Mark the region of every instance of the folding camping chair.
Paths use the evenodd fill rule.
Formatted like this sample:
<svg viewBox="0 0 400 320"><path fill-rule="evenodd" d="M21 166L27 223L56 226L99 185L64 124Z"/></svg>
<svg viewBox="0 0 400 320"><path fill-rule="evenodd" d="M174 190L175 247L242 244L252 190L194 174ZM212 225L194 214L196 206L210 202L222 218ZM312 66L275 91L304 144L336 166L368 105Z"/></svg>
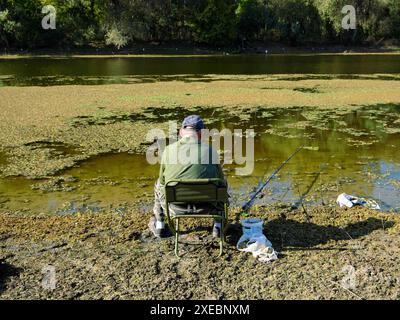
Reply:
<svg viewBox="0 0 400 320"><path fill-rule="evenodd" d="M179 250L178 246L180 233L179 226L180 219L185 218L208 218L221 222L221 228L219 246L220 248L218 256L221 256L223 251L223 244L225 237L225 227L227 222L228 212L227 206L228 202L228 197L227 188L221 179L194 179L192 180L177 180L169 181L165 187L165 204L167 221L171 229L175 235L175 254L179 259ZM220 214L170 214L170 204L197 204L199 203L208 203L216 205L223 204ZM175 227L173 224L175 221Z"/></svg>

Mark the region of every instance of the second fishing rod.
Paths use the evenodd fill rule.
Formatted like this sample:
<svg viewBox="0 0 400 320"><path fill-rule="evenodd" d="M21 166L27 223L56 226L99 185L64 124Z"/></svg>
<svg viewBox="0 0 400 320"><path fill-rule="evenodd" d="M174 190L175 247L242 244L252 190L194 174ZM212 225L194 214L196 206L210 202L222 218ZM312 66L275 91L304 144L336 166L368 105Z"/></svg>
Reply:
<svg viewBox="0 0 400 320"><path fill-rule="evenodd" d="M284 166L298 153L304 148L304 145L302 145L284 161L268 178L257 190L252 193L252 195L249 200L244 203L241 209L241 211L240 215L245 216L247 216L249 210L252 206L253 205L256 198L261 192L269 183Z"/></svg>

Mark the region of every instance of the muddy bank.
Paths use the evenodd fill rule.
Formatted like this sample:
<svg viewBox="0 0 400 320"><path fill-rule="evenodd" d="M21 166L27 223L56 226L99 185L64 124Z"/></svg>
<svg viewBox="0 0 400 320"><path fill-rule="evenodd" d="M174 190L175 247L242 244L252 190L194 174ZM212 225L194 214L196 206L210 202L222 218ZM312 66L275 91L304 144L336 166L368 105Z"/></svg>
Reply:
<svg viewBox="0 0 400 320"><path fill-rule="evenodd" d="M82 299L147 299L151 298L170 299L329 299L400 299L399 216L374 212L359 208L348 210L331 209L324 207L310 209L307 214L283 206L278 207L257 207L254 214L265 219L265 233L277 250L281 252L279 260L269 264L258 263L251 255L238 252L234 246L240 234L240 227L233 222L235 213L231 213L232 225L228 231L226 251L222 258L214 258L218 250L207 245L181 246L185 256L179 261L173 254L173 243L171 239L154 240L145 229L149 216L132 209L124 214L92 214L57 216L33 216L29 217L8 213L0 214L0 256L3 260L0 282L0 297L4 299L43 298ZM46 265L54 267L56 274L56 287L53 291L42 288L43 269ZM197 237L192 236L185 241L209 242L207 223L188 225L189 229L196 230ZM342 287L349 267L355 270L355 287L349 290Z"/></svg>

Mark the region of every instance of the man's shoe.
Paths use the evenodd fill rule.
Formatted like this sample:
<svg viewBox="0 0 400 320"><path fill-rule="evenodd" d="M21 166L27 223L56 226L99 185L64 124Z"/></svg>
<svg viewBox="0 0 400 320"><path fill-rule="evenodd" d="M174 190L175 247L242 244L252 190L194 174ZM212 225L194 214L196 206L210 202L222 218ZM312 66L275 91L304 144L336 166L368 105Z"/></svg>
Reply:
<svg viewBox="0 0 400 320"><path fill-rule="evenodd" d="M162 238L170 236L170 234L166 228L158 228L156 227L157 221L154 215L150 219L148 226L149 226L149 230L153 233L154 236L158 238Z"/></svg>
<svg viewBox="0 0 400 320"><path fill-rule="evenodd" d="M148 226L150 231L152 232L155 237L160 238L161 238L163 229L157 228L156 227L157 220L156 220L155 216L152 216L150 219Z"/></svg>

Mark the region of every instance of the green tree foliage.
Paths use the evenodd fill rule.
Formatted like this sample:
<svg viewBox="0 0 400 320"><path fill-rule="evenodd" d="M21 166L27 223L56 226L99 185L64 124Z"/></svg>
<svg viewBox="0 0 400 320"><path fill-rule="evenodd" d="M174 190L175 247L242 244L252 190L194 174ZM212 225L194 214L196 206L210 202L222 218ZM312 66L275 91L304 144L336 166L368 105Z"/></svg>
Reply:
<svg viewBox="0 0 400 320"><path fill-rule="evenodd" d="M145 42L158 41L167 41L174 40L180 32L181 25L180 20L184 10L183 1L171 0L116 0L108 2L107 7L107 17L102 29L106 32L111 30L119 34L127 41L141 41Z"/></svg>
<svg viewBox="0 0 400 320"><path fill-rule="evenodd" d="M399 16L396 12L400 6L399 0L316 0L316 4L319 9L322 18L325 24L332 27L334 37L342 43L352 42L355 43L368 42L372 44L376 43L383 39L397 37L395 31L399 21L396 22ZM357 27L355 31L342 29L341 23L343 16L341 9L346 5L352 5L356 8Z"/></svg>
<svg viewBox="0 0 400 320"><path fill-rule="evenodd" d="M329 43L378 44L386 39L400 39L400 0L394 0L108 0L0 0L0 48L12 48L92 46L111 46L119 48L139 42L183 42L219 46L241 44L244 40L253 41L281 42L292 45L323 44ZM43 6L50 4L57 9L57 30L43 30L40 24L44 15L41 11ZM344 30L341 25L344 14L340 10L346 5L354 5L357 13L357 30Z"/></svg>
<svg viewBox="0 0 400 320"><path fill-rule="evenodd" d="M194 41L202 44L221 45L225 45L230 43L235 39L236 35L235 6L235 0L193 0L187 2L186 12L188 17L186 23Z"/></svg>
<svg viewBox="0 0 400 320"><path fill-rule="evenodd" d="M0 11L7 11L9 20L15 24L14 32L6 38L8 43L16 47L51 47L61 45L81 45L88 44L100 36L100 40L104 36L98 33L100 24L105 14L105 9L102 5L103 1L93 0L58 0L54 1L38 0L0 0ZM41 23L44 16L41 9L46 5L53 5L57 11L57 25L56 30L43 30Z"/></svg>
<svg viewBox="0 0 400 320"><path fill-rule="evenodd" d="M303 44L309 42L319 42L321 35L321 19L317 9L312 0L288 0L284 1L278 0L271 0L270 10L274 13L275 29L278 35L278 40L288 42L293 45L298 44Z"/></svg>
<svg viewBox="0 0 400 320"><path fill-rule="evenodd" d="M390 23L391 35L397 38L398 39L400 39L400 1L398 0L389 0L388 6L389 10L389 17Z"/></svg>
<svg viewBox="0 0 400 320"><path fill-rule="evenodd" d="M34 0L0 0L0 11L7 12L3 23L7 24L1 28L2 33L0 38L10 46L31 46L32 43L37 43L40 39L41 13L41 6L38 6L38 1Z"/></svg>
<svg viewBox="0 0 400 320"><path fill-rule="evenodd" d="M53 4L57 9L57 29L46 33L52 36L52 40L56 43L63 44L63 45L72 44L77 46L90 44L104 39L104 34L101 30L100 27L106 15L106 8L104 4L106 2L99 0L58 0L54 1L43 1L47 4Z"/></svg>
<svg viewBox="0 0 400 320"><path fill-rule="evenodd" d="M0 11L0 44L1 44L5 45L8 49L9 45L8 38L14 33L15 33L19 26L15 21L11 20L10 21L9 13L7 9L3 10L5 11Z"/></svg>
<svg viewBox="0 0 400 320"><path fill-rule="evenodd" d="M239 35L247 39L257 39L260 33L262 32L266 22L266 12L267 8L264 1L256 0L241 0L237 2L237 7L235 12L237 19L237 26L239 33Z"/></svg>

